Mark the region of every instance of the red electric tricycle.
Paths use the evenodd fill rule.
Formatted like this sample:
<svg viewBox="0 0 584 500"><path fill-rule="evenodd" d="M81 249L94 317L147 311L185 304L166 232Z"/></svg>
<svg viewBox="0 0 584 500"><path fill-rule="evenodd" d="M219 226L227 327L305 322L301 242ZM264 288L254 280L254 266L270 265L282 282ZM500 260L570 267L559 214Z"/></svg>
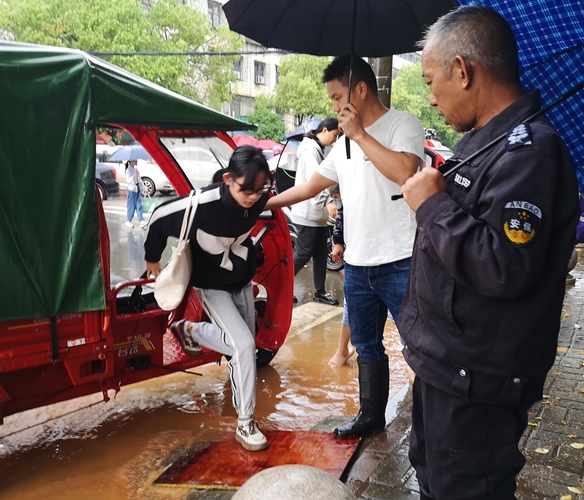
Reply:
<svg viewBox="0 0 584 500"><path fill-rule="evenodd" d="M152 280L138 279L111 284L110 241L103 205L95 186L95 138L98 127L118 127L126 130L145 148L167 176L179 196L210 181L208 166L197 162L197 152L203 149L212 153L221 165L235 146L228 132L255 128L250 124L235 120L80 51L0 41L0 128L2 181L0 185L0 413L0 417L97 392L109 399L108 391L118 391L120 386L221 360L221 354L207 350L195 357L185 355L167 327L178 317L200 322L207 319L194 293L188 293L179 307L171 313L160 309L154 299ZM280 210L264 212L252 231L258 252L258 269L253 283L256 301L256 338L258 367L269 363L284 342L292 319L293 259L287 224Z"/></svg>

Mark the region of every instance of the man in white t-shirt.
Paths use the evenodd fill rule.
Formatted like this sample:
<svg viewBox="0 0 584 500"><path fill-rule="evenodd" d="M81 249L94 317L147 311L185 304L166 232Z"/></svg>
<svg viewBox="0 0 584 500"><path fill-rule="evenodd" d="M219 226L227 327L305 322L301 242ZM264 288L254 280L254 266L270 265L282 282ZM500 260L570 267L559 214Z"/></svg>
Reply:
<svg viewBox="0 0 584 500"><path fill-rule="evenodd" d="M378 98L375 74L369 65L361 58L354 58L350 105L347 101L350 57L336 57L324 71L323 79L335 110L339 116L339 127L350 140L350 159L348 159L345 140L338 141L308 182L290 189L268 201L266 210L290 205L314 196L338 181L344 208L345 272L345 296L347 303L352 344L357 348L359 370L360 414L349 423L334 430L335 434L342 438L358 436L385 428L385 409L387 404L389 385L388 359L382 341L388 309L396 322L406 288L416 226L415 215L402 198L392 202L391 195L400 195L400 186L418 170L424 156L424 128L413 114L385 108Z"/></svg>

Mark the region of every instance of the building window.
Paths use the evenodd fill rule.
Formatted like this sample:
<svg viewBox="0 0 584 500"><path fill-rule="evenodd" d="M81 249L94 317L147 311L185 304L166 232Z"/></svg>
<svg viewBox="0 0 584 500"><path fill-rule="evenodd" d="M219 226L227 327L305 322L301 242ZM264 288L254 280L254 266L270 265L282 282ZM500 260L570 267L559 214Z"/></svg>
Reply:
<svg viewBox="0 0 584 500"><path fill-rule="evenodd" d="M237 118L241 118L241 103L239 98L235 97L236 98L233 98L231 103L233 116Z"/></svg>
<svg viewBox="0 0 584 500"><path fill-rule="evenodd" d="M221 4L216 1L208 0L208 14L211 21L212 27L214 29L221 25Z"/></svg>
<svg viewBox="0 0 584 500"><path fill-rule="evenodd" d="M240 59L234 62L234 71L236 72L238 81L243 79L242 74L242 60L240 57Z"/></svg>
<svg viewBox="0 0 584 500"><path fill-rule="evenodd" d="M265 77L265 63L254 61L254 83L257 84L265 85L266 84Z"/></svg>
<svg viewBox="0 0 584 500"><path fill-rule="evenodd" d="M421 57L419 54L415 53L407 53L403 54L400 54L397 56L411 63L415 64L421 61Z"/></svg>
<svg viewBox="0 0 584 500"><path fill-rule="evenodd" d="M279 66L277 65L275 65L275 84L278 85L279 83Z"/></svg>

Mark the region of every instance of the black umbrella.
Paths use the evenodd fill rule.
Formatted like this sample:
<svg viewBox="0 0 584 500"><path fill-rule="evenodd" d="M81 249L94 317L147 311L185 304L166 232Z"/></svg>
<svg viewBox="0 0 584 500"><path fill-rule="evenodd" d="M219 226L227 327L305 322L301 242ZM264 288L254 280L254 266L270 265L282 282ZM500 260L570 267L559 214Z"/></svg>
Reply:
<svg viewBox="0 0 584 500"><path fill-rule="evenodd" d="M320 56L332 56L349 55L363 57L381 57L413 51L425 28L446 12L458 6L456 0L229 0L223 8L231 29L252 39L267 47ZM349 100L352 81L352 70L349 79ZM347 138L347 157L349 158L349 139Z"/></svg>
<svg viewBox="0 0 584 500"><path fill-rule="evenodd" d="M231 0L222 6L231 29L252 39L267 47L320 56L353 55L363 57L381 57L413 51L425 28L446 12L458 6L456 0Z"/></svg>

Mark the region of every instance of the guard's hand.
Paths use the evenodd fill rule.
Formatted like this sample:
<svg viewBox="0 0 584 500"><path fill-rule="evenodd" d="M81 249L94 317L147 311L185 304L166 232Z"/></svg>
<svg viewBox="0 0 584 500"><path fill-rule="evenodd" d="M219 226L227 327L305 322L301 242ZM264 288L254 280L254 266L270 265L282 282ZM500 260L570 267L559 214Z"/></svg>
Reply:
<svg viewBox="0 0 584 500"><path fill-rule="evenodd" d="M447 187L446 181L441 173L437 170L431 167L425 167L422 171L418 172L407 180L401 187L401 192L405 200L413 211L416 212L420 205L434 194L442 191L446 191Z"/></svg>
<svg viewBox="0 0 584 500"><path fill-rule="evenodd" d="M339 114L339 127L347 137L356 141L358 140L359 136L365 132L361 115L355 106L351 103L347 103L343 105Z"/></svg>
<svg viewBox="0 0 584 500"><path fill-rule="evenodd" d="M146 278L149 279L152 277L156 279L161 272L161 267L160 262L146 262L147 265Z"/></svg>
<svg viewBox="0 0 584 500"><path fill-rule="evenodd" d="M343 260L344 249L343 245L342 245L338 243L336 244L335 244L331 253L331 258L335 263L340 264Z"/></svg>

